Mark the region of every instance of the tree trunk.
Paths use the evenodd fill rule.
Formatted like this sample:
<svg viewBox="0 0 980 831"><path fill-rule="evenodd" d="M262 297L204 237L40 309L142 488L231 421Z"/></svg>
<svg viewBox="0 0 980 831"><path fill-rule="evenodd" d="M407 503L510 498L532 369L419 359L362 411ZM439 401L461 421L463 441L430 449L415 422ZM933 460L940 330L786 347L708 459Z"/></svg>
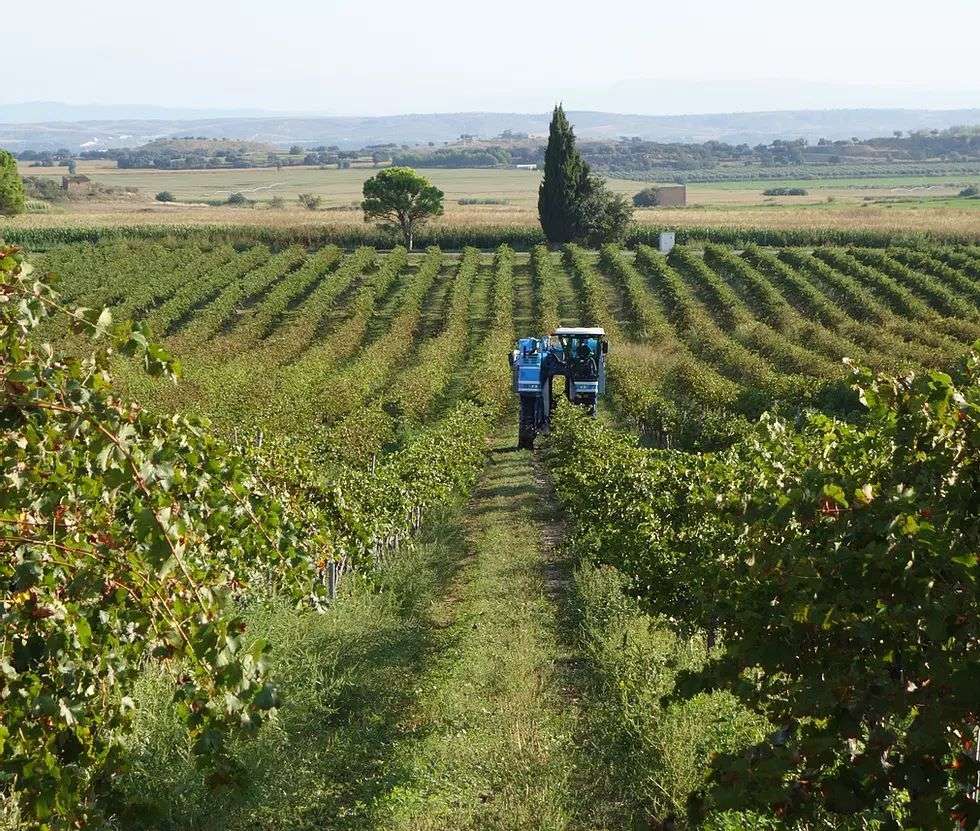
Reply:
<svg viewBox="0 0 980 831"><path fill-rule="evenodd" d="M406 247L410 252L413 247L413 235L411 222L406 218L402 218L401 223L403 238Z"/></svg>

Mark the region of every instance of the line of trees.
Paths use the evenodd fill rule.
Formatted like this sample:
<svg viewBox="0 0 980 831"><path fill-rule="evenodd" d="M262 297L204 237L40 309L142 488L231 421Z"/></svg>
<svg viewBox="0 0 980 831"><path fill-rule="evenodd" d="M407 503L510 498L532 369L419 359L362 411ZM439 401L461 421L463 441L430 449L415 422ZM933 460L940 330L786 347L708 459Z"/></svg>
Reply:
<svg viewBox="0 0 980 831"><path fill-rule="evenodd" d="M865 139L821 139L813 144L804 139L778 139L766 144L734 144L713 140L697 143L651 141L635 137L580 142L579 152L594 170L623 174L647 172L662 177L683 177L735 166L739 168L831 167L835 165L940 163L955 164L980 161L980 126L906 132L897 130L890 136ZM545 147L527 136L503 135L484 143L417 146L393 143L377 144L358 149L340 150L338 146L290 147L288 152L259 152L251 143L212 139L161 139L139 147L84 151L76 154L66 148L53 151L23 150L18 155L19 160L41 167L62 164L73 158L115 160L120 168L193 169L337 165L344 168L357 160L417 168L469 168L500 167L544 163Z"/></svg>
<svg viewBox="0 0 980 831"><path fill-rule="evenodd" d="M507 166L524 161L514 161L514 156L509 148L498 146L488 147L449 147L439 148L430 152L422 151L413 151L394 154L393 163L400 166L434 168L474 168Z"/></svg>

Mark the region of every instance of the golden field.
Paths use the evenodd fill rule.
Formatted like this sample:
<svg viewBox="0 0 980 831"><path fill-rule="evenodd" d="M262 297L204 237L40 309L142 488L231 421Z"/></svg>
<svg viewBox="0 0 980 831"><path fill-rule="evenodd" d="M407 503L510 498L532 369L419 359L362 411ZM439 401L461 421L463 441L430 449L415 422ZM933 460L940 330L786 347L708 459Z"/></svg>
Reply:
<svg viewBox="0 0 980 831"><path fill-rule="evenodd" d="M118 170L112 162L80 162L77 170L104 186L137 189L137 193L99 199L80 199L8 220L0 219L0 235L4 227L121 226L149 224L258 224L277 227L360 223L363 219L357 207L364 180L374 174L371 169L325 170L307 167L198 171ZM804 197L764 197L762 190L779 183L754 181L688 185L688 207L636 210L636 222L681 228L690 226L846 229L860 228L892 232L925 232L980 235L980 200L955 198L963 183L910 176L906 179L818 180L801 183L809 192ZM445 193L446 214L439 222L456 225L536 225L536 197L541 172L506 169L424 170L424 174ZM256 201L249 207L207 206L202 200L224 198L237 191ZM298 206L296 195L307 191L323 198L322 209L312 212ZM610 178L610 188L630 196L647 183ZM63 168L32 168L22 164L21 174L61 178L67 171ZM485 198L507 201L499 205L458 205L462 198ZM168 190L182 203L164 204L154 200L155 193ZM269 207L273 196L281 196L287 204L281 209Z"/></svg>

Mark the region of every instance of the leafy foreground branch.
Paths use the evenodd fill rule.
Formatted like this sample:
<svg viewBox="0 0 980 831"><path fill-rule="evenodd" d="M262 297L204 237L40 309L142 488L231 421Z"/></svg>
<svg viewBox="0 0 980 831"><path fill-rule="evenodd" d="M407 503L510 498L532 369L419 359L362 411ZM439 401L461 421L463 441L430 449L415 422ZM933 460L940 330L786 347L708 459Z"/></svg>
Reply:
<svg viewBox="0 0 980 831"><path fill-rule="evenodd" d="M434 506L464 493L482 463L483 413L459 411L428 428L383 465L370 482L343 468L323 476L273 448L266 454L232 448L212 437L202 423L178 416L160 416L113 397L108 365L115 351L137 358L149 373L175 378L180 367L139 328L113 327L108 313L66 308L44 279L34 279L17 248L0 248L0 443L0 702L5 717L0 725L0 794L7 813L27 826L46 828L92 822L95 800L123 767L122 743L134 715L131 694L149 659L174 678L175 713L188 732L201 770L212 788L232 780L237 771L225 747L231 735L254 732L278 701L263 641L246 632L242 608L268 590L316 608L325 602L327 568L379 562L398 548ZM33 336L41 320L54 315L67 316L76 328L94 337L95 349L83 358L61 357Z"/></svg>
<svg viewBox="0 0 980 831"><path fill-rule="evenodd" d="M560 498L574 519L581 551L628 574L630 591L679 633L707 632L723 645L704 666L682 674L667 701L711 690L728 690L778 729L748 750L714 756L711 785L696 790L684 812L692 821L715 809L754 809L792 827L976 827L978 822L976 741L980 682L980 624L977 613L978 554L980 543L980 343L955 379L936 371L897 378L858 373L855 380L868 417L859 427L814 414L796 428L766 416L746 438L723 452L700 454L640 449L633 440L567 409L554 424L550 458Z"/></svg>

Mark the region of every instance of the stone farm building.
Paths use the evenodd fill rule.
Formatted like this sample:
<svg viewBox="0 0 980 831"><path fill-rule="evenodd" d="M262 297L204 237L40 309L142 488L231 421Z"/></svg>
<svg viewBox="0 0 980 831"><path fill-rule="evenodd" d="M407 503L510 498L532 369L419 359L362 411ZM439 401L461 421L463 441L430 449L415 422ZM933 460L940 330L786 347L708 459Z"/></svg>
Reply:
<svg viewBox="0 0 980 831"><path fill-rule="evenodd" d="M655 187L655 205L659 207L682 207L686 206L686 185L669 185Z"/></svg>
<svg viewBox="0 0 980 831"><path fill-rule="evenodd" d="M84 175L62 176L62 189L70 193L86 192L90 189L91 179Z"/></svg>

